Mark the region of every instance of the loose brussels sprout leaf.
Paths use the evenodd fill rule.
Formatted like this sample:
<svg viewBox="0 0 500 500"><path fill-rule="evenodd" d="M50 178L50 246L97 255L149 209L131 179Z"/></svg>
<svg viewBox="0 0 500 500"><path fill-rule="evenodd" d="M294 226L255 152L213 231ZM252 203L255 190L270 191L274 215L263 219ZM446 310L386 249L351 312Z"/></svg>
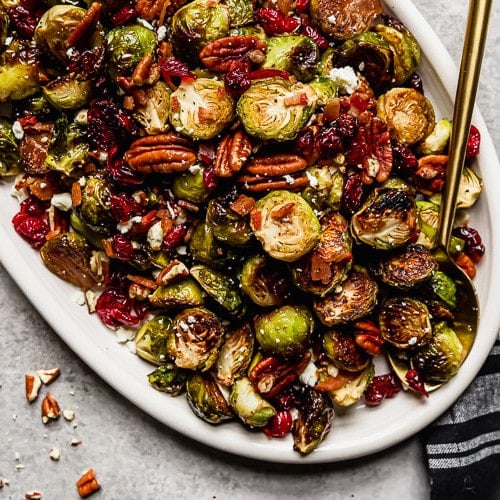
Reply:
<svg viewBox="0 0 500 500"><path fill-rule="evenodd" d="M227 331L215 365L215 378L222 386L230 387L236 378L243 376L250 364L252 357L254 346L254 336L249 324L245 324L236 328Z"/></svg>
<svg viewBox="0 0 500 500"><path fill-rule="evenodd" d="M417 226L415 197L413 192L405 188L375 188L359 211L352 216L351 223L351 230L354 237L358 242L366 244L376 249L387 250L399 247L407 243L413 235Z"/></svg>
<svg viewBox="0 0 500 500"><path fill-rule="evenodd" d="M229 400L230 406L242 422L251 427L264 427L277 412L272 405L258 394L253 386L247 377L242 377L235 380L234 384L232 385Z"/></svg>
<svg viewBox="0 0 500 500"><path fill-rule="evenodd" d="M263 255L254 255L247 259L243 266L240 281L242 289L249 298L256 304L262 307L278 306L282 304L290 294L290 288L285 269L281 267L278 263Z"/></svg>
<svg viewBox="0 0 500 500"><path fill-rule="evenodd" d="M197 140L209 140L221 133L228 124L232 121L234 113L234 104L231 96L227 93L223 82L210 78L203 78L189 79L185 78L170 97L170 110L169 119L173 128L182 134Z"/></svg>
<svg viewBox="0 0 500 500"><path fill-rule="evenodd" d="M320 59L320 52L316 43L309 37L302 35L284 35L270 37L267 41L266 59L262 65L264 69L269 68L286 71L292 74L299 80L303 82L307 82L311 80L317 72Z"/></svg>
<svg viewBox="0 0 500 500"><path fill-rule="evenodd" d="M78 215L74 209L70 213L69 220L71 228L77 233L81 236L93 247L97 249L102 249L103 247L102 241L103 237L103 234L92 230Z"/></svg>
<svg viewBox="0 0 500 500"><path fill-rule="evenodd" d="M208 0L194 0L176 10L171 20L170 26L172 43L176 52L193 64L197 62L199 53L204 46L210 42L226 36L228 33L230 25L230 9L221 3Z"/></svg>
<svg viewBox="0 0 500 500"><path fill-rule="evenodd" d="M21 171L19 164L19 147L14 135L12 128L13 124L5 118L0 118L0 177L16 175Z"/></svg>
<svg viewBox="0 0 500 500"><path fill-rule="evenodd" d="M446 150L452 130L452 123L448 118L443 118L436 123L432 131L418 146L418 151L423 155L441 154Z"/></svg>
<svg viewBox="0 0 500 500"><path fill-rule="evenodd" d="M266 252L275 259L287 262L294 262L311 250L319 240L321 228L320 224L310 205L299 195L288 191L274 191L257 201L251 213L251 227Z"/></svg>
<svg viewBox="0 0 500 500"><path fill-rule="evenodd" d="M166 316L159 315L145 323L136 333L135 340L136 353L140 357L153 364L162 365L167 359L167 344L169 335L173 335L173 328L171 319Z"/></svg>
<svg viewBox="0 0 500 500"><path fill-rule="evenodd" d="M169 112L171 89L162 81L157 81L153 86L143 87L144 95L144 99L140 104L136 103L132 112L132 115L143 128L148 135L154 135L166 132L170 128L169 121Z"/></svg>
<svg viewBox="0 0 500 500"><path fill-rule="evenodd" d="M81 186L82 198L81 204L75 209L79 219L94 232L106 235L110 233L116 222L111 212L111 205L110 201L112 194L110 185L102 178L96 176L85 178L85 184Z"/></svg>
<svg viewBox="0 0 500 500"><path fill-rule="evenodd" d="M88 80L78 79L73 76L65 75L52 81L42 88L43 95L47 101L55 108L61 111L66 110L71 110L79 108L85 105L89 99L92 88L92 83Z"/></svg>
<svg viewBox="0 0 500 500"><path fill-rule="evenodd" d="M437 271L432 278L430 285L432 291L435 296L443 302L450 308L453 310L457 307L457 288L455 282L443 272Z"/></svg>
<svg viewBox="0 0 500 500"><path fill-rule="evenodd" d="M402 250L391 254L380 260L375 271L376 275L383 283L401 290L409 290L420 286L430 281L437 269L437 263L432 253L422 245L410 245Z"/></svg>
<svg viewBox="0 0 500 500"><path fill-rule="evenodd" d="M157 44L155 32L139 24L133 24L112 29L106 36L107 44L106 52L107 56L107 65L108 71L111 77L116 80L117 76L127 76L131 75L137 65L145 55L154 54Z"/></svg>
<svg viewBox="0 0 500 500"><path fill-rule="evenodd" d="M465 166L463 169L457 200L457 208L469 208L473 206L481 194L483 186L482 179L469 167Z"/></svg>
<svg viewBox="0 0 500 500"><path fill-rule="evenodd" d="M91 251L85 239L76 233L65 232L55 236L48 240L40 249L40 255L45 265L49 270L60 278L73 284L84 290L88 290L97 284L98 280L91 269L90 263L91 255Z"/></svg>
<svg viewBox="0 0 500 500"><path fill-rule="evenodd" d="M393 79L392 83L396 85L400 85L406 82L419 65L420 61L420 48L417 41L410 31L400 24L396 27L379 24L375 28L376 32L384 38L388 42L393 53L394 59Z"/></svg>
<svg viewBox="0 0 500 500"><path fill-rule="evenodd" d="M208 374L204 373L200 374L196 373L188 379L186 386L186 396L189 404L195 415L207 422L213 424L217 424L233 418L234 414L214 379Z"/></svg>
<svg viewBox="0 0 500 500"><path fill-rule="evenodd" d="M314 327L314 321L311 313L306 306L298 306L284 305L279 308L266 313L261 314L254 317L254 328L256 340L264 351L273 354L288 356L293 356L303 353L309 345L310 340Z"/></svg>
<svg viewBox="0 0 500 500"><path fill-rule="evenodd" d="M417 200L416 203L417 213L417 217L419 232L418 238L416 243L430 249L434 248L437 235L437 229L439 222L439 206L432 202L425 200Z"/></svg>
<svg viewBox="0 0 500 500"><path fill-rule="evenodd" d="M172 187L174 194L177 198L189 201L196 204L201 203L206 200L210 193L205 186L203 178L203 173L204 169L200 167L200 168L191 169L182 173L174 178Z"/></svg>
<svg viewBox="0 0 500 500"><path fill-rule="evenodd" d="M264 140L272 139L278 141L286 141L294 139L315 110L318 98L313 88L309 84L295 83L277 77L253 81L251 85L239 98L236 109L237 114L248 134Z"/></svg>
<svg viewBox="0 0 500 500"><path fill-rule="evenodd" d="M364 32L345 41L339 49L335 63L337 67L350 66L354 68L359 68L360 73L366 78L374 90L378 90L384 88L393 79L394 69L393 52L389 44L384 37L374 32Z"/></svg>
<svg viewBox="0 0 500 500"><path fill-rule="evenodd" d="M364 350L357 345L351 332L344 332L340 330L328 330L323 337L323 348L326 355L339 369L351 372L357 372L366 368L370 362L371 359Z"/></svg>
<svg viewBox="0 0 500 500"><path fill-rule="evenodd" d="M412 146L422 140L430 134L434 128L435 122L435 115L433 105L423 94L412 88L401 88L397 87L391 89L379 97L377 101L377 115L385 121L392 135L402 144L408 146Z"/></svg>
<svg viewBox="0 0 500 500"><path fill-rule="evenodd" d="M226 6L229 12L229 22L231 28L236 27L248 25L254 21L254 2L251 0L224 0L222 3Z"/></svg>
<svg viewBox="0 0 500 500"><path fill-rule="evenodd" d="M206 293L226 310L231 315L237 318L242 317L246 310L246 307L242 300L238 285L230 276L201 264L193 266L190 270L190 274L201 286Z"/></svg>
<svg viewBox="0 0 500 500"><path fill-rule="evenodd" d="M316 391L310 387L306 386L302 388L300 395L300 402L298 406L298 415L292 431L293 432L294 450L304 455L311 453L325 438L329 433L335 415L333 405L328 395Z"/></svg>
<svg viewBox="0 0 500 500"><path fill-rule="evenodd" d="M367 271L357 266L355 266L351 271L347 279L334 291L321 298L314 300L314 310L322 323L326 326L331 326L350 322L361 318L371 313L376 304L378 288L377 284L370 276Z"/></svg>
<svg viewBox="0 0 500 500"><path fill-rule="evenodd" d="M191 278L185 278L180 281L167 285L163 285L158 287L149 298L150 303L155 307L161 308L164 307L175 307L182 306L186 307L193 306L200 306L204 304L204 299L202 290L196 282Z"/></svg>
<svg viewBox="0 0 500 500"><path fill-rule="evenodd" d="M429 342L432 335L432 329L429 310L425 304L419 300L408 297L394 297L386 300L382 305L379 315L379 325L381 334L386 341L395 346L401 349L413 348L424 345Z"/></svg>
<svg viewBox="0 0 500 500"><path fill-rule="evenodd" d="M462 362L463 347L455 331L444 322L440 322L434 326L434 333L429 343L415 352L411 358L411 364L423 377L426 382L444 383L457 373Z"/></svg>
<svg viewBox="0 0 500 500"><path fill-rule="evenodd" d="M191 373L190 371L179 368L172 363L167 363L167 364L160 366L148 375L148 380L152 387L161 392L165 392L173 396L177 396L183 392L188 378Z"/></svg>

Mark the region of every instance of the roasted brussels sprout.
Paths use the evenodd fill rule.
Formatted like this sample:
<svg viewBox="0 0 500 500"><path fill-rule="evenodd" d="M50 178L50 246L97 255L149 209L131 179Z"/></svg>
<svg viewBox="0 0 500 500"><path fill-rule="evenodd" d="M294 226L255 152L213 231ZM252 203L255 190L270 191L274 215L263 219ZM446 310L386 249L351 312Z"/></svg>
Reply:
<svg viewBox="0 0 500 500"><path fill-rule="evenodd" d="M252 359L254 344L254 336L249 324L244 324L235 328L226 331L223 343L218 356L215 366L214 374L217 381L223 386L230 387L236 378L243 376L249 366Z"/></svg>
<svg viewBox="0 0 500 500"><path fill-rule="evenodd" d="M340 213L336 212L321 222L321 234L319 242L308 254L292 264L292 273L294 284L301 290L318 295L324 295L332 290L346 278L352 262L352 241L348 229L348 223Z"/></svg>
<svg viewBox="0 0 500 500"><path fill-rule="evenodd" d="M292 430L294 445L294 450L303 455L311 453L325 438L329 433L335 415L333 405L329 397L325 394L319 392L308 386L301 387L298 409L298 415Z"/></svg>
<svg viewBox="0 0 500 500"><path fill-rule="evenodd" d="M168 351L170 356L178 367L194 370L206 371L210 369L216 361L219 351L224 339L224 328L216 315L207 309L200 307L190 308L188 307L176 315L173 320L174 331L174 335L169 336Z"/></svg>
<svg viewBox="0 0 500 500"><path fill-rule="evenodd" d="M317 104L320 106L325 106L328 100L338 96L338 87L336 83L331 79L324 76L318 76L308 83L314 90L318 98Z"/></svg>
<svg viewBox="0 0 500 500"><path fill-rule="evenodd" d="M98 284L98 279L92 271L90 262L91 258L91 250L84 238L76 233L64 232L49 239L40 249L40 255L45 265L49 270L60 278L77 286L83 290L87 290Z"/></svg>
<svg viewBox="0 0 500 500"><path fill-rule="evenodd" d="M437 271L433 276L430 283L430 287L434 296L445 304L445 305L453 310L457 307L457 287L455 283L451 278L441 271Z"/></svg>
<svg viewBox="0 0 500 500"><path fill-rule="evenodd" d="M173 396L176 396L180 394L184 391L188 377L191 373L190 371L179 368L172 363L167 363L160 366L148 375L148 381L155 389L161 392L165 392Z"/></svg>
<svg viewBox="0 0 500 500"><path fill-rule="evenodd" d="M83 106L88 102L92 88L92 84L89 80L79 79L73 76L65 75L54 79L42 88L43 95L47 101L55 108L59 110L71 110L79 108Z"/></svg>
<svg viewBox="0 0 500 500"><path fill-rule="evenodd" d="M356 266L351 270L347 279L332 292L314 301L314 310L322 323L326 326L331 326L350 322L361 318L371 313L376 304L378 288L377 284L364 268Z"/></svg>
<svg viewBox="0 0 500 500"><path fill-rule="evenodd" d="M154 135L166 132L170 128L169 121L169 112L171 89L161 80L150 86L143 87L144 97L140 102L136 102L132 111L132 115L143 128L147 134Z"/></svg>
<svg viewBox="0 0 500 500"><path fill-rule="evenodd" d="M232 98L226 90L223 82L210 78L197 78L195 79L184 79L179 86L170 96L170 111L169 120L173 128L182 134L197 140L209 140L221 133L228 124L232 121L234 113L234 104Z"/></svg>
<svg viewBox="0 0 500 500"><path fill-rule="evenodd" d="M253 22L254 18L254 2L251 0L224 0L222 3L226 6L229 12L229 20L231 28L235 27L244 26L249 24Z"/></svg>
<svg viewBox="0 0 500 500"><path fill-rule="evenodd" d="M412 146L425 138L433 131L435 123L435 117L433 105L423 94L412 88L403 88L395 87L380 96L377 101L377 115L385 121L392 135L402 144L408 146Z"/></svg>
<svg viewBox="0 0 500 500"><path fill-rule="evenodd" d="M300 354L308 347L314 327L314 321L311 313L306 306L299 306L285 305L266 313L261 314L254 317L254 329L257 342L264 351L273 354L288 356L292 356Z"/></svg>
<svg viewBox="0 0 500 500"><path fill-rule="evenodd" d="M307 82L311 80L317 72L320 59L320 52L316 43L309 37L302 35L284 35L267 38L267 43L266 58L262 66L263 69L270 68L287 71L303 82Z"/></svg>
<svg viewBox="0 0 500 500"><path fill-rule="evenodd" d="M430 342L423 347L417 350L411 357L411 364L422 376L426 382L443 383L448 381L459 370L462 360L463 347L455 331L444 322L438 322L434 327L434 331Z"/></svg>
<svg viewBox="0 0 500 500"><path fill-rule="evenodd" d="M203 178L203 171L205 170L202 167L191 169L175 176L172 187L174 194L177 198L189 201L196 204L201 203L206 200L210 193L210 192L206 187Z"/></svg>
<svg viewBox="0 0 500 500"><path fill-rule="evenodd" d="M418 152L424 155L439 154L445 152L450 138L452 127L452 123L448 118L443 118L436 123L431 133L426 137L423 140L418 146Z"/></svg>
<svg viewBox="0 0 500 500"><path fill-rule="evenodd" d="M170 28L171 32L171 38L175 51L191 63L197 63L199 53L204 46L210 42L226 36L230 27L230 10L220 2L213 2L210 0L195 0L177 9L171 20Z"/></svg>
<svg viewBox="0 0 500 500"><path fill-rule="evenodd" d="M188 380L186 384L186 395L188 403L195 414L200 418L212 424L217 424L233 418L234 414L214 379L210 374L202 373L194 373Z"/></svg>
<svg viewBox="0 0 500 500"><path fill-rule="evenodd" d="M242 422L251 427L264 427L276 413L276 409L257 392L247 377L240 377L232 384L229 400L230 406Z"/></svg>
<svg viewBox="0 0 500 500"><path fill-rule="evenodd" d="M294 262L311 250L319 240L321 228L320 224L310 205L300 195L286 191L274 191L257 201L254 209L251 213L251 227L266 252L275 259L287 262Z"/></svg>
<svg viewBox="0 0 500 500"><path fill-rule="evenodd" d="M135 342L136 352L140 357L153 364L160 365L164 364L168 358L167 344L169 335L173 335L173 328L172 321L168 316L159 315L148 321L139 328L135 337Z"/></svg>
<svg viewBox="0 0 500 500"><path fill-rule="evenodd" d="M236 112L248 134L264 140L272 139L278 141L286 141L294 139L315 110L318 98L313 88L309 84L293 83L282 78L275 77L254 81L250 86L240 97L237 103Z"/></svg>
<svg viewBox="0 0 500 500"><path fill-rule="evenodd" d="M354 214L351 220L351 231L354 237L358 242L366 244L376 249L389 250L399 247L407 243L414 234L417 227L415 196L412 190L404 186L400 188L384 187L374 189L359 211Z"/></svg>
<svg viewBox="0 0 500 500"><path fill-rule="evenodd" d="M131 75L137 65L145 55L153 55L157 45L155 33L150 29L138 24L131 24L114 28L106 35L107 46L106 51L108 73L115 81L118 76L127 76Z"/></svg>
<svg viewBox="0 0 500 500"><path fill-rule="evenodd" d="M175 307L182 306L186 307L193 306L201 306L204 302L203 292L199 285L191 278L186 278L177 282L166 285L162 285L157 288L149 298L150 303L155 307L161 308L166 307Z"/></svg>
<svg viewBox="0 0 500 500"><path fill-rule="evenodd" d="M437 269L437 263L432 253L428 249L421 245L409 245L401 250L391 254L381 259L375 271L376 276L384 283L401 290L408 290L416 288L430 281Z"/></svg>
<svg viewBox="0 0 500 500"><path fill-rule="evenodd" d="M356 344L353 334L351 332L338 330L328 330L323 337L323 348L326 355L339 369L351 372L357 372L366 368L370 362L370 358L367 353Z"/></svg>
<svg viewBox="0 0 500 500"><path fill-rule="evenodd" d="M320 212L325 210L332 209L336 211L340 209L340 204L342 196L342 192L344 181L344 177L341 171L338 167L334 166L316 167L307 168L306 174L309 180L309 186L304 189L301 194L316 211Z"/></svg>
<svg viewBox="0 0 500 500"><path fill-rule="evenodd" d="M0 178L6 176L17 175L21 170L19 164L19 146L17 142L12 129L13 123L8 120L8 119L0 117Z"/></svg>
<svg viewBox="0 0 500 500"><path fill-rule="evenodd" d="M424 345L429 342L432 335L432 326L430 320L430 314L426 305L422 302L416 299L409 297L399 297L391 297L383 302L379 315L379 325L381 334L386 341L395 346L401 349L415 348Z"/></svg>
<svg viewBox="0 0 500 500"><path fill-rule="evenodd" d="M278 306L282 304L290 294L290 287L285 270L275 261L264 255L254 255L247 259L244 263L242 270L240 282L242 289L249 298L256 304L262 307Z"/></svg>
<svg viewBox="0 0 500 500"><path fill-rule="evenodd" d="M190 269L190 273L208 295L224 308L230 315L239 318L245 313L246 307L242 300L238 285L233 278L219 271L212 269L207 266L199 264L194 266Z"/></svg>

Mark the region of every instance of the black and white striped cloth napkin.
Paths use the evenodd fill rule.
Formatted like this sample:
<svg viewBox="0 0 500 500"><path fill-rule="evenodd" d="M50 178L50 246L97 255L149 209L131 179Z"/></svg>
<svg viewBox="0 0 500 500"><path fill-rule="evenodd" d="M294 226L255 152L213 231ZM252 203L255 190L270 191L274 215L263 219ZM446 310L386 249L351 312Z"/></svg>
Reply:
<svg viewBox="0 0 500 500"><path fill-rule="evenodd" d="M476 378L466 391L448 411L426 430L426 449L431 485L431 500L459 500L463 499L500 500L500 335L491 352Z"/></svg>

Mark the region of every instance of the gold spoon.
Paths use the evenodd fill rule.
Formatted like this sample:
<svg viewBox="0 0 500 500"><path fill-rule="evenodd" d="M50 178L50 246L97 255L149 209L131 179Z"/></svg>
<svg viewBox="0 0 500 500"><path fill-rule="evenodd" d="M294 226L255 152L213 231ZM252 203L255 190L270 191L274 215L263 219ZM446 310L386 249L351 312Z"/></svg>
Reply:
<svg viewBox="0 0 500 500"><path fill-rule="evenodd" d="M440 269L457 283L458 305L455 312L454 328L463 346L462 362L469 352L477 332L479 320L479 303L476 289L471 280L463 270L457 266L449 254L449 245L455 216L457 199L466 152L469 131L473 112L485 43L492 0L470 0L469 9L454 107L452 131L450 141L445 190L441 200L440 217L435 254ZM405 376L408 370L407 363L395 356L390 356L391 365L404 385L408 385ZM425 383L426 391L436 390L442 383Z"/></svg>

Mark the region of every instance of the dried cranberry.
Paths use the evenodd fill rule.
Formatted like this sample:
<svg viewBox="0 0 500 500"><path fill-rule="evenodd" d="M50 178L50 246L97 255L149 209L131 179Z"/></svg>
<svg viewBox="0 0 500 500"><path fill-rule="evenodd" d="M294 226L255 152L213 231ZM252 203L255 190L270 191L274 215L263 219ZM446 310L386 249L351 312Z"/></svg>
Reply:
<svg viewBox="0 0 500 500"><path fill-rule="evenodd" d="M120 193L119 195L112 195L110 199L110 205L111 211L116 220L121 223L124 223L130 220L133 216L140 215L144 212L143 207L132 198L124 193Z"/></svg>
<svg viewBox="0 0 500 500"><path fill-rule="evenodd" d="M10 22L22 39L31 39L33 36L39 19L29 10L23 6L20 5L15 7L8 9L8 14Z"/></svg>
<svg viewBox="0 0 500 500"><path fill-rule="evenodd" d="M31 216L25 213L18 213L13 217L12 221L15 231L34 248L40 248L45 243L47 234L49 233L50 229L47 223L39 218Z"/></svg>
<svg viewBox="0 0 500 500"><path fill-rule="evenodd" d="M430 396L427 391L423 380L420 374L417 370L411 369L405 374L405 378L410 388L426 397Z"/></svg>
<svg viewBox="0 0 500 500"><path fill-rule="evenodd" d="M301 24L300 18L294 17L286 17L279 11L273 8L260 8L255 11L257 21L259 22L267 34L274 35L280 34L288 32L292 32L299 28Z"/></svg>
<svg viewBox="0 0 500 500"><path fill-rule="evenodd" d="M20 213L26 214L37 218L41 218L45 213L47 207L41 201L31 196L21 202L20 207Z"/></svg>
<svg viewBox="0 0 500 500"><path fill-rule="evenodd" d="M268 423L264 428L264 432L269 438L276 437L283 437L288 434L291 430L293 425L293 419L291 413L288 411L279 411L272 417Z"/></svg>
<svg viewBox="0 0 500 500"><path fill-rule="evenodd" d="M421 76L417 73L413 73L410 77L408 81L409 86L414 89L420 92L420 93L424 93L423 86L423 82Z"/></svg>
<svg viewBox="0 0 500 500"><path fill-rule="evenodd" d="M316 146L318 149L320 155L325 158L331 158L336 156L344 151L344 144L341 137L337 135L335 129L331 127L327 127L322 129L321 129L316 138Z"/></svg>
<svg viewBox="0 0 500 500"><path fill-rule="evenodd" d="M302 27L301 33L307 36L313 40L318 46L321 50L325 50L329 47L329 43L327 39L317 30L311 26L307 25Z"/></svg>
<svg viewBox="0 0 500 500"><path fill-rule="evenodd" d="M457 237L464 241L464 253L471 258L471 259L475 264L480 261L485 252L485 247L483 243L482 244L482 239L478 231L468 226L458 226L453 229L452 234Z"/></svg>
<svg viewBox="0 0 500 500"><path fill-rule="evenodd" d="M364 192L364 187L361 176L357 171L350 171L346 176L342 192L341 205L343 212L348 215L352 215L360 208Z"/></svg>
<svg viewBox="0 0 500 500"><path fill-rule="evenodd" d="M418 166L418 160L414 154L410 149L403 145L394 141L392 144L393 164L393 168L399 175L409 176L417 170Z"/></svg>
<svg viewBox="0 0 500 500"><path fill-rule="evenodd" d="M393 373L390 373L374 377L364 393L366 406L376 406L382 403L384 399L392 397L400 391L402 387L400 382Z"/></svg>
<svg viewBox="0 0 500 500"><path fill-rule="evenodd" d="M238 66L230 70L226 73L224 77L224 81L225 87L230 94L236 97L241 94L250 87L251 82L248 76L248 70L242 66Z"/></svg>
<svg viewBox="0 0 500 500"><path fill-rule="evenodd" d="M124 325L136 325L140 320L143 314L138 314L135 308L135 301L128 296L127 293L119 288L110 287L104 290L96 302L96 311L102 322L109 327L115 328Z"/></svg>
<svg viewBox="0 0 500 500"><path fill-rule="evenodd" d="M356 136L359 126L357 118L351 115L345 114L341 114L332 122L330 126L334 129L337 134L345 140L351 140Z"/></svg>
<svg viewBox="0 0 500 500"><path fill-rule="evenodd" d="M160 66L161 75L166 82L171 88L175 88L179 85L180 79L185 78L192 79L196 79L196 75L190 71L188 64L180 60L176 59L170 59L161 61Z"/></svg>
<svg viewBox="0 0 500 500"><path fill-rule="evenodd" d="M82 50L81 52L77 52L70 57L68 64L68 70L73 73L82 74L91 79L97 78L104 70L104 47L94 47L96 48Z"/></svg>
<svg viewBox="0 0 500 500"><path fill-rule="evenodd" d="M310 0L297 0L296 3L295 10L297 14L305 14L309 12L309 8Z"/></svg>
<svg viewBox="0 0 500 500"><path fill-rule="evenodd" d="M187 228L183 225L176 225L166 234L163 240L163 244L166 249L174 249L182 244L187 233Z"/></svg>
<svg viewBox="0 0 500 500"><path fill-rule="evenodd" d="M216 145L211 142L204 142L199 144L198 151L198 158L204 165L208 166L212 164L215 158L216 154Z"/></svg>
<svg viewBox="0 0 500 500"><path fill-rule="evenodd" d="M143 179L136 174L125 161L121 155L117 146L113 146L110 150L107 158L106 169L112 181L122 184L133 185L137 185L142 183Z"/></svg>
<svg viewBox="0 0 500 500"><path fill-rule="evenodd" d="M130 5L126 5L112 15L111 19L111 23L112 23L114 27L121 26L131 21L136 19L138 17L138 13L136 9Z"/></svg>
<svg viewBox="0 0 500 500"><path fill-rule="evenodd" d="M215 176L213 168L211 166L207 167L203 170L203 184L205 188L209 191L211 191L217 187L217 177Z"/></svg>
<svg viewBox="0 0 500 500"><path fill-rule="evenodd" d="M470 160L479 154L480 150L481 135L479 130L474 125L470 125L469 133L468 138L466 150L466 158Z"/></svg>
<svg viewBox="0 0 500 500"><path fill-rule="evenodd" d="M315 144L315 134L313 130L309 128L306 128L300 131L294 142L294 148L299 154L303 154L304 156L308 156L312 154L314 150Z"/></svg>
<svg viewBox="0 0 500 500"><path fill-rule="evenodd" d="M112 244L113 250L116 256L119 260L126 261L131 261L134 256L134 250L132 242L125 236L121 234L115 234L112 238Z"/></svg>
<svg viewBox="0 0 500 500"><path fill-rule="evenodd" d="M291 77L287 71L274 69L260 69L250 72L248 75L249 79L252 80L256 79L273 78L277 77L288 80Z"/></svg>

